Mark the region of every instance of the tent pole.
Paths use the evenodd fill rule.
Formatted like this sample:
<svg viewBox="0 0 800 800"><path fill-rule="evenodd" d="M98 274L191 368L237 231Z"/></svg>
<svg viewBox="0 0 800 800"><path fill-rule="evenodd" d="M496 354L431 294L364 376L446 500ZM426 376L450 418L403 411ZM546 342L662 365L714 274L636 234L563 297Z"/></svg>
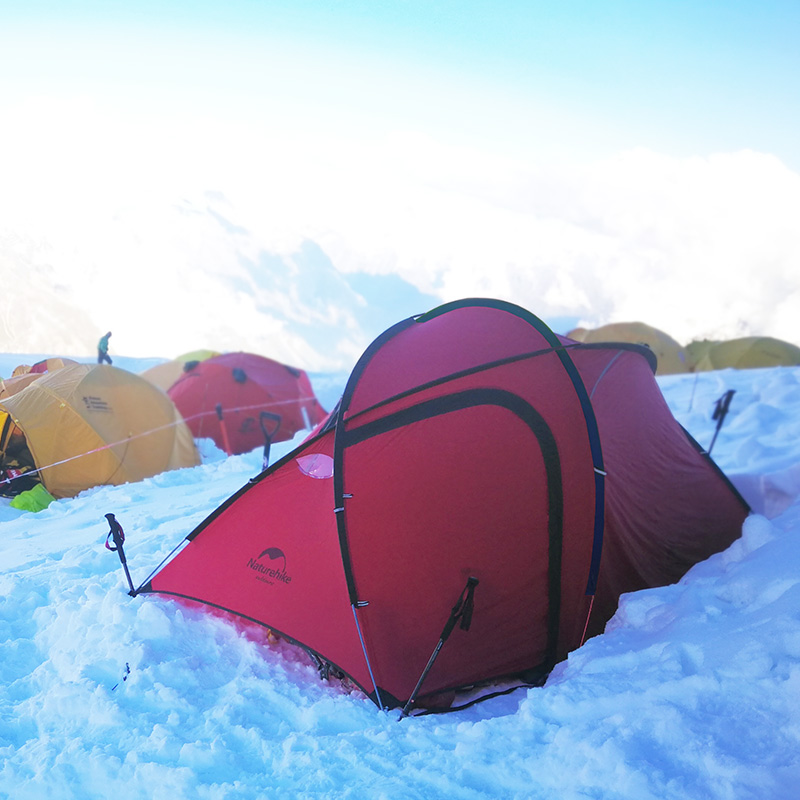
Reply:
<svg viewBox="0 0 800 800"><path fill-rule="evenodd" d="M356 604L351 604L357 631L369 673L374 689L380 710L385 710L385 707L380 696L380 693L375 679L367 652L360 625L357 617Z"/></svg>
<svg viewBox="0 0 800 800"><path fill-rule="evenodd" d="M469 577L466 585L454 607L445 625L439 640L408 700L402 710L401 717L407 716L425 679L430 671L443 645L450 635L457 621L461 618L461 627L464 631L469 629L471 622L474 600L474 590L480 581L474 577Z"/></svg>

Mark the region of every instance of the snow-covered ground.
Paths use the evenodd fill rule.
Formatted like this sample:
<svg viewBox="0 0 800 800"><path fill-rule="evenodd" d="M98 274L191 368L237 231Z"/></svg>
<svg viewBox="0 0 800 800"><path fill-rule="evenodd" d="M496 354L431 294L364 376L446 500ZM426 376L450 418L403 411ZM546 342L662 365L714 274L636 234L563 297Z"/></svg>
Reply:
<svg viewBox="0 0 800 800"><path fill-rule="evenodd" d="M267 641L263 630L152 594L131 599L117 557L104 548L107 512L114 512L127 533L126 548L135 584L139 584L190 530L261 468L261 452L228 458L208 447L202 466L163 474L136 484L96 488L35 514L16 510L0 500L0 797L16 800L232 800L240 798L343 798L385 800L473 800L477 798L645 800L796 799L800 794L800 367L662 377L658 380L675 415L705 447L712 441L714 402L728 389L736 390L728 416L713 448L714 457L759 512L746 520L742 536L729 549L694 567L678 584L624 596L608 628L558 666L544 687L516 692L455 713L399 720L397 712L383 712L362 696L321 681L309 659L284 643ZM322 404L331 407L347 376L311 376ZM34 363L36 356L0 355L0 375L7 377L18 363ZM115 359L116 364L138 372L158 360ZM273 447L274 458L291 448L289 443Z"/></svg>

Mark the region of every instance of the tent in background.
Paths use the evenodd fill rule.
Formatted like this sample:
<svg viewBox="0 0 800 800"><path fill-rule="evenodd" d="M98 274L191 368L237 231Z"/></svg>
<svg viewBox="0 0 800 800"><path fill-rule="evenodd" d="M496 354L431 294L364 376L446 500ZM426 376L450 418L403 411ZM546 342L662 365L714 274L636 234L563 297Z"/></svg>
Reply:
<svg viewBox="0 0 800 800"><path fill-rule="evenodd" d="M26 374L33 373L41 374L54 371L68 365L79 363L72 359L57 357L51 357L40 360L31 366L24 364L17 366L13 371L12 376L15 377Z"/></svg>
<svg viewBox="0 0 800 800"><path fill-rule="evenodd" d="M491 299L454 302L392 326L365 351L350 377L339 405L311 437L236 493L187 536L184 547L139 589L199 601L258 622L306 648L322 665L345 673L381 707L405 706L416 694L422 707L457 689L506 678L537 683L586 636L602 632L622 593L676 581L695 563L726 547L739 535L748 507L717 467L673 417L654 378L655 360L650 349L635 345L577 345L553 333L539 318L516 306Z"/></svg>
<svg viewBox="0 0 800 800"><path fill-rule="evenodd" d="M215 350L201 349L184 354L173 359L149 368L140 373L141 377L147 380L165 392L183 375L184 371L192 368L198 362L221 354Z"/></svg>
<svg viewBox="0 0 800 800"><path fill-rule="evenodd" d="M691 342L686 349L696 371L705 371L729 368L740 369L800 365L800 347L772 337L757 337L753 336L721 341L705 340Z"/></svg>
<svg viewBox="0 0 800 800"><path fill-rule="evenodd" d="M79 362L66 358L47 358L37 362L33 365L19 365L13 370L12 377L7 379L0 379L0 399L15 394L43 375L57 370L69 365L77 364Z"/></svg>
<svg viewBox="0 0 800 800"><path fill-rule="evenodd" d="M72 359L57 357L50 357L35 363L31 368L30 371L34 373L43 373L55 371L69 365L77 364L78 362Z"/></svg>
<svg viewBox="0 0 800 800"><path fill-rule="evenodd" d="M623 322L605 325L594 329L576 328L567 334L568 338L586 343L611 342L621 342L647 345L657 357L657 375L691 372L691 361L685 349L674 339L663 331L641 322Z"/></svg>
<svg viewBox="0 0 800 800"><path fill-rule="evenodd" d="M6 397L12 396L23 389L31 383L37 380L41 377L41 373L27 372L5 379L0 379L0 400Z"/></svg>
<svg viewBox="0 0 800 800"><path fill-rule="evenodd" d="M219 355L192 364L168 390L168 394L186 420L195 438L210 438L230 455L248 452L267 443L290 440L300 430L311 429L321 421L326 413L315 396L309 378L304 371L255 354L239 352Z"/></svg>
<svg viewBox="0 0 800 800"><path fill-rule="evenodd" d="M123 369L106 365L75 364L43 375L19 392L0 401L0 469L23 472L27 481L34 475L55 498L70 497L96 485L116 485L149 477L167 470L198 465L200 461L191 433L172 402L165 394L140 377Z"/></svg>

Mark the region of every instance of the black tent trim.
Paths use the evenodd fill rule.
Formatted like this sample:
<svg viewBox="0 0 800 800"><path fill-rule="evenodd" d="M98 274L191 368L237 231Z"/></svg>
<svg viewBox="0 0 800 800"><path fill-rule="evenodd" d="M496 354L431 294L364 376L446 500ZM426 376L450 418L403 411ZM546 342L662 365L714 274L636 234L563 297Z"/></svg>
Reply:
<svg viewBox="0 0 800 800"><path fill-rule="evenodd" d="M522 398L505 390L484 388L468 390L428 400L353 429L344 431L337 441L337 447L341 448L340 459L334 471L341 476L340 483L342 490L345 479L342 466L344 449L386 432L420 421L456 411L481 406L499 406L507 409L527 425L539 443L547 477L548 509L548 640L546 661L554 663L558 635L560 608L563 517L563 491L560 460L556 441L550 428L540 414ZM346 539L340 541L346 577L351 603L355 606L359 600L351 563L344 515L336 515Z"/></svg>

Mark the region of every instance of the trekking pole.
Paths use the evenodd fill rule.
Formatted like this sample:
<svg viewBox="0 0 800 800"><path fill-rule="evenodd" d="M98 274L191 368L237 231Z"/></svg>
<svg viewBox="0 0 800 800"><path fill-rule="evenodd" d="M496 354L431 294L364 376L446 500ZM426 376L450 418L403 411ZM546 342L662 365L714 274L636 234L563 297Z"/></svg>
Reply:
<svg viewBox="0 0 800 800"><path fill-rule="evenodd" d="M724 395L718 399L712 416L712 420L717 420L717 425L712 440L707 452L710 455L718 434L721 428L730 406L731 400L736 391L731 389L726 391Z"/></svg>
<svg viewBox="0 0 800 800"><path fill-rule="evenodd" d="M401 718L407 716L425 679L430 671L444 644L452 632L457 621L461 619L460 629L468 630L471 624L474 601L474 590L480 581L474 577L469 577L466 585L454 607L452 608L450 616L445 625L439 640L431 656L407 702L401 711Z"/></svg>
<svg viewBox="0 0 800 800"><path fill-rule="evenodd" d="M265 443L262 460L262 471L268 467L271 444L273 439L279 430L282 418L277 414L261 410L259 418L260 426L265 439ZM274 430L268 431L265 420L268 420L276 423Z"/></svg>
<svg viewBox="0 0 800 800"><path fill-rule="evenodd" d="M223 416L222 403L216 403L216 412L220 425L224 448L227 455L231 456L232 454L226 426Z"/></svg>
<svg viewBox="0 0 800 800"><path fill-rule="evenodd" d="M114 513L108 513L104 515L109 523L110 529L106 539L105 546L108 550L117 552L125 574L130 590L128 594L133 597L136 594L127 565L127 562L123 547L125 537L123 529L116 519ZM113 540L114 546L110 545L110 540Z"/></svg>

